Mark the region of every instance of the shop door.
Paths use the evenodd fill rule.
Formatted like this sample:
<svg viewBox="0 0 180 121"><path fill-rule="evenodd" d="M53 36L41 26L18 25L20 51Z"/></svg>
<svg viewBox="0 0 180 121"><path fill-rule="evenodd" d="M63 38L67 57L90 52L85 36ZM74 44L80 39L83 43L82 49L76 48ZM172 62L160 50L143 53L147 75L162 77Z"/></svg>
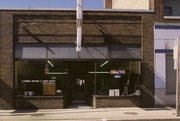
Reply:
<svg viewBox="0 0 180 121"><path fill-rule="evenodd" d="M84 103L86 102L86 94L85 90L86 86L85 83L85 79L82 77L77 77L73 79L74 83L73 81L73 101Z"/></svg>
<svg viewBox="0 0 180 121"><path fill-rule="evenodd" d="M70 62L69 65L69 79L71 86L72 98L72 102L79 103L86 103L87 97L87 87L86 83L87 79L87 75L88 71L87 66L87 62Z"/></svg>

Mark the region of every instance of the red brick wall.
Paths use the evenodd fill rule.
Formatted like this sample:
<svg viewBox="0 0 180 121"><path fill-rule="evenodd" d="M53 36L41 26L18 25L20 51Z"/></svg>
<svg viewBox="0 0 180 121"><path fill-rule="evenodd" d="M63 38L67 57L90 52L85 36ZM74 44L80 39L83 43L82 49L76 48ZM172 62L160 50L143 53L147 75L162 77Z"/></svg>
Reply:
<svg viewBox="0 0 180 121"><path fill-rule="evenodd" d="M96 108L100 108L113 107L141 107L143 103L141 103L141 97L137 97L133 96L134 97L129 97L123 96L125 97L96 97Z"/></svg>
<svg viewBox="0 0 180 121"><path fill-rule="evenodd" d="M112 0L104 0L104 8L110 9L111 7L112 9Z"/></svg>
<svg viewBox="0 0 180 121"><path fill-rule="evenodd" d="M149 0L149 9L154 9L154 0Z"/></svg>
<svg viewBox="0 0 180 121"><path fill-rule="evenodd" d="M108 14L104 15L103 14L98 16L94 14L95 15L86 15L84 16L83 25L83 37L87 42L92 43L105 43L103 42L107 39L104 38L108 36L113 36L115 40L121 43L141 43L141 17L139 16L134 16L130 15L128 16L120 15L119 13L119 16L113 15ZM35 16L28 16L31 17L31 21L27 18L27 14L23 16L15 16L18 27L17 26L18 30L15 30L18 36L17 41L19 43L38 43L38 41L30 35L31 33L41 40L42 42L49 43L73 43L76 39L76 30L75 19L71 15L65 17L67 18L62 20L61 18L66 16L52 16L51 15L51 19L45 18L41 15ZM25 27L28 30L24 30ZM114 39L109 37L108 39Z"/></svg>
<svg viewBox="0 0 180 121"><path fill-rule="evenodd" d="M38 97L17 97L16 100L16 105L17 103L16 108L19 109L63 109L64 105L63 104L63 97L48 97L50 96L44 97L40 97L36 96Z"/></svg>
<svg viewBox="0 0 180 121"><path fill-rule="evenodd" d="M13 92L14 88L13 74L13 61L14 63L13 54L13 16L10 14L6 14L6 12L1 12L1 24L0 31L1 35L0 40L0 70L1 68L0 73L0 108L3 109L12 109L12 108L14 104L14 96Z"/></svg>

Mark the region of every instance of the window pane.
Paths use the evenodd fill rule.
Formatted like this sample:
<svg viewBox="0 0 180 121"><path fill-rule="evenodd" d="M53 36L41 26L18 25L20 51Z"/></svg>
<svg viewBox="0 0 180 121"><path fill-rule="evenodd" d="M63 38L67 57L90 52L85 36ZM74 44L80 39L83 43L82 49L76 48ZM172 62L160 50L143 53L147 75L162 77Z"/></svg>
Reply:
<svg viewBox="0 0 180 121"><path fill-rule="evenodd" d="M49 63L46 61L38 61L36 60L32 61L27 60L23 61L16 61L16 67L15 65L16 70L15 74L16 78L17 88L17 95L33 96L50 95L62 95L62 93L64 89L64 81L66 80L67 76L67 68L65 63L61 62L57 63L54 61L49 61ZM49 64L51 63L52 65Z"/></svg>
<svg viewBox="0 0 180 121"><path fill-rule="evenodd" d="M116 61L114 60L109 61L107 60L105 61L101 61L97 62L97 75L96 82L97 94L102 95L106 95L113 96L110 94L112 90L113 92L114 90L114 96L120 96L134 95L134 94L140 87L141 82L140 81L140 66L138 61L119 60ZM116 93L117 91L117 95Z"/></svg>

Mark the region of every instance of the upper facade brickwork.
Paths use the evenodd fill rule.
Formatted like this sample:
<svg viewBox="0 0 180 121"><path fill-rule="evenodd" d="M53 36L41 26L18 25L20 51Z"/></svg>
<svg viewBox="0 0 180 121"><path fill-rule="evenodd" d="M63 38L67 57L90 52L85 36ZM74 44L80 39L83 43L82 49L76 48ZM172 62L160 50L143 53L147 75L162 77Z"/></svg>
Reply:
<svg viewBox="0 0 180 121"><path fill-rule="evenodd" d="M114 41L114 44L119 43L131 43L129 44L141 43L141 16L130 15L122 15L120 14L118 15L114 13L112 14L104 14L103 12L99 12L99 16L95 14L97 13L85 12L83 22L83 33L84 43L113 43ZM74 43L76 39L76 26L75 13L74 11L73 15L63 14L65 15L47 15L47 19L43 14L39 15L15 15L15 21L17 28L15 31L17 38L16 42L21 43L38 43L37 39L38 37L42 42L49 43ZM106 41L108 37L109 41ZM34 37L35 35L37 38ZM64 12L59 12L62 13ZM113 36L114 38L111 37Z"/></svg>

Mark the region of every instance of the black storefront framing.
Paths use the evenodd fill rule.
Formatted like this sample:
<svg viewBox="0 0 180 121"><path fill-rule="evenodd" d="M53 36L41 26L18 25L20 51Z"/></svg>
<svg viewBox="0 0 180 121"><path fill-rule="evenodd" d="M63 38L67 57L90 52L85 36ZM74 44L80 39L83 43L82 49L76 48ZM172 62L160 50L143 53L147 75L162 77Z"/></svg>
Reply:
<svg viewBox="0 0 180 121"><path fill-rule="evenodd" d="M55 44L57 45L51 44L46 45L28 44L16 44L15 51L16 63L20 62L27 63L36 62L41 63L44 67L44 71L47 71L46 67L47 65L52 68L48 70L49 75L53 75L51 78L42 79L32 78L31 79L23 78L22 80L18 80L18 77L15 79L24 83L42 83L42 86L46 81L50 85L49 89L54 89L56 92L49 94L43 96L32 90L21 92L21 94L17 96L16 100L17 102L17 107L22 108L32 108L33 106L39 108L39 102L37 105L38 100L42 100L45 98L52 98L52 100L57 99L61 100L62 105L58 108L66 108L74 101L73 97L79 97L76 95L82 95L75 100L82 100L83 94L78 93L73 95L72 96L72 92L78 92L85 91L81 89L71 90L71 86L67 83L70 83L76 86L76 84L70 79L73 74L69 75L69 65L75 65L77 66L71 69L71 70L75 69L81 66L85 69L87 65L93 64L92 70L82 70L88 72L86 73L92 77L87 76L84 80L86 81L91 78L91 82L89 84L89 89L85 92L89 94L85 96L86 103L91 106L96 107L105 107L98 105L98 100L102 98L129 98L138 98L132 96L138 96L135 94L136 90L131 88L139 88L139 85L134 85L129 88L129 94L125 89L130 78L129 70L124 68L118 68L118 66L128 65L135 63L136 67L138 65L136 72L138 73L138 80L139 80L138 84L141 85L140 76L140 53L140 45L124 45L126 46L118 45L113 45L109 46L101 45L92 45L84 46L83 49L85 53L80 57L74 56L72 53L75 52L75 47L71 44ZM52 85L56 83L54 79L56 79L54 75L59 75L58 74L64 75L68 75L67 79L63 83L65 89L57 89L57 84L55 89ZM55 63L66 63L67 67L66 71L52 71L53 67ZM126 72L127 77L125 82L122 82L121 87L116 86L120 83L116 81L123 77ZM65 55L69 55L69 57L65 57L60 54L62 50ZM111 80L114 79L114 84L107 82ZM103 89L102 90L102 86L106 86L108 85L112 85ZM59 56L52 56L51 53L58 55ZM37 102L31 101L36 98ZM108 108L111 105L113 106L112 103L109 105L107 103ZM79 74L72 71L75 75ZM109 67L101 69L108 65ZM83 79L81 80L77 78L81 83ZM27 105L21 105L22 102ZM71 91L70 94L67 90ZM19 74L14 74L17 76ZM85 63L83 67L83 63ZM120 65L117 63L121 63ZM106 85L103 83L107 83ZM100 54L101 56L97 55ZM71 53L71 54L66 53Z"/></svg>

